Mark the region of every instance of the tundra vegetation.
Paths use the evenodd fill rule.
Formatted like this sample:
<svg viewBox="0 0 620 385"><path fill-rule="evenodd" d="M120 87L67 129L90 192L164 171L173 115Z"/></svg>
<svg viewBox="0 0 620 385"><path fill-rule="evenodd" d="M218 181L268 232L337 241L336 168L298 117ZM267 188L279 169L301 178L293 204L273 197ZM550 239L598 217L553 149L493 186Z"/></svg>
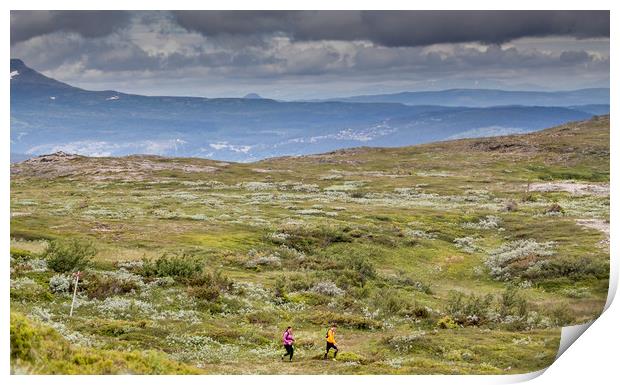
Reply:
<svg viewBox="0 0 620 385"><path fill-rule="evenodd" d="M121 158L90 158L60 153L11 165L11 366L13 373L289 373L416 374L445 373L514 374L542 369L554 362L562 326L590 321L601 313L606 299L609 273L609 117L599 117L526 135L471 139L400 148L359 148L312 156L276 158L249 164L226 163L209 160L136 156ZM336 361L322 361L325 331L330 323L337 323L340 353ZM281 363L281 335L286 325L294 325L297 349L293 363ZM73 317L68 317L76 269L82 271Z"/></svg>

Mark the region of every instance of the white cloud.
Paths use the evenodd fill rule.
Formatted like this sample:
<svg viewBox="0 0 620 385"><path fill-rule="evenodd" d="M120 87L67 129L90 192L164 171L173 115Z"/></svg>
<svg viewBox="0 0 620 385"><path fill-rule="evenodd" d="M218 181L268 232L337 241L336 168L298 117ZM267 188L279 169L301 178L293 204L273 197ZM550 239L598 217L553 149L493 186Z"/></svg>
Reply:
<svg viewBox="0 0 620 385"><path fill-rule="evenodd" d="M219 151L222 150L227 150L232 151L238 153L242 153L247 154L252 148L252 146L246 145L234 145L224 141L225 142L222 142L210 143L209 146L214 149Z"/></svg>

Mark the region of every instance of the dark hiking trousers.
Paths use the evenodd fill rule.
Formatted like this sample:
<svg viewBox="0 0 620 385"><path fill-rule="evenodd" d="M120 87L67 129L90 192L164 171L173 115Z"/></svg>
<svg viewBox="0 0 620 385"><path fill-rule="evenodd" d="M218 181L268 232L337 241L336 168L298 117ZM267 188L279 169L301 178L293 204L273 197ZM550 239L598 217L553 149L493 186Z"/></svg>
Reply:
<svg viewBox="0 0 620 385"><path fill-rule="evenodd" d="M290 356L290 360L292 360L294 352L294 349L292 345L284 345L284 346L286 350L286 354L285 354L281 357L283 358L287 356Z"/></svg>
<svg viewBox="0 0 620 385"><path fill-rule="evenodd" d="M329 350L333 348L335 350L334 354L334 358L336 358L338 351L338 349L336 345L332 343L328 342L327 343L326 348L326 352L324 356L325 360L328 356Z"/></svg>

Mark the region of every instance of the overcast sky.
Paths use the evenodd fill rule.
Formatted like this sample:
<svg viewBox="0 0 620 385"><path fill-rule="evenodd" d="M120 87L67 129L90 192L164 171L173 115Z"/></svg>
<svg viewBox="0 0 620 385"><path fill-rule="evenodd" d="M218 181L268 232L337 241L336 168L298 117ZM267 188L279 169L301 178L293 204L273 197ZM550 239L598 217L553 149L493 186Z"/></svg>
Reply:
<svg viewBox="0 0 620 385"><path fill-rule="evenodd" d="M11 57L22 59L29 66L59 80L88 89L112 89L125 92L153 95L184 95L214 97L236 97L255 92L265 97L284 99L319 98L360 94L456 88L490 88L551 90L609 86L609 12L602 11L264 11L11 11Z"/></svg>

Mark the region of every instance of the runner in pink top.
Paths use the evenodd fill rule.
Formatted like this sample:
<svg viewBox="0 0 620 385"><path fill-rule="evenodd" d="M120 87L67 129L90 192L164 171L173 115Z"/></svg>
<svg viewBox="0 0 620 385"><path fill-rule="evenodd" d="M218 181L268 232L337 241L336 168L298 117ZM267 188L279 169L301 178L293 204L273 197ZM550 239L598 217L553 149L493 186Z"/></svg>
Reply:
<svg viewBox="0 0 620 385"><path fill-rule="evenodd" d="M292 327L288 326L283 334L283 344L286 350L286 352L281 358L283 361L286 356L290 356L289 361L292 361L294 351L293 344L295 340L292 333Z"/></svg>

